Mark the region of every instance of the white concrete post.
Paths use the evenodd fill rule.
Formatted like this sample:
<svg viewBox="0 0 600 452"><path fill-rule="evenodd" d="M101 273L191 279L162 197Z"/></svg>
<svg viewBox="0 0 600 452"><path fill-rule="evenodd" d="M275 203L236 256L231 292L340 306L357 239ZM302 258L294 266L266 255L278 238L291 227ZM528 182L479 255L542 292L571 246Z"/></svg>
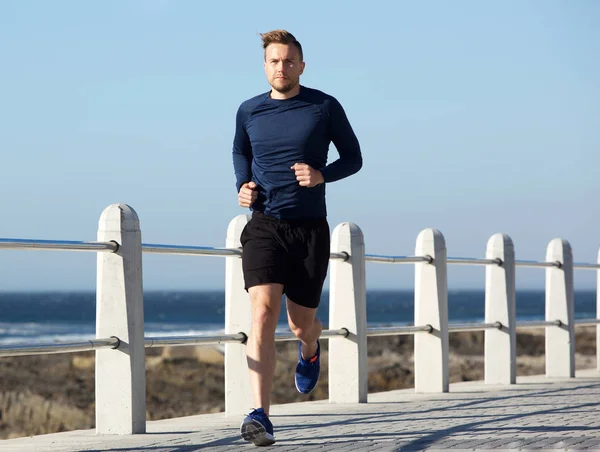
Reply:
<svg viewBox="0 0 600 452"><path fill-rule="evenodd" d="M363 234L359 227L352 223L344 222L335 227L332 233L331 253L347 253L350 257L345 261L334 259L330 261L331 270L330 277L329 329L347 328L350 334L347 338L337 337L329 338L329 403L366 403L368 394L368 376L366 318L365 247Z"/></svg>
<svg viewBox="0 0 600 452"><path fill-rule="evenodd" d="M251 389L246 354L246 345L239 343L225 343L225 409L226 415L240 415L248 413L254 404ZM238 257L226 257L225 306L225 334L234 334L242 332L249 336L252 318L250 297L244 288L244 279L242 269L242 259ZM241 248L240 236L249 219L248 215L239 215L229 222L227 233L226 248Z"/></svg>
<svg viewBox="0 0 600 452"><path fill-rule="evenodd" d="M430 263L424 262L415 264L415 326L431 325L434 329L432 333L416 333L414 340L414 358L415 392L449 392L449 372L448 368L449 356L448 321L447 290L447 257L445 240L442 234L437 230L429 228L424 230L418 235L415 252L416 256L430 256L434 260Z"/></svg>
<svg viewBox="0 0 600 452"><path fill-rule="evenodd" d="M563 326L552 326L546 327L545 347L546 377L575 377L575 347L574 322L573 260L570 244L566 240L554 239L547 246L546 262L561 262L561 267L550 267L546 269L546 296L545 315L546 321L560 320Z"/></svg>
<svg viewBox="0 0 600 452"><path fill-rule="evenodd" d="M98 240L103 242L114 241L120 245L116 253L102 252L97 255L97 303L96 338L118 337L122 342L117 350L107 349L97 350L95 367L96 377L95 385L96 399L96 434L123 434L146 433L146 396L142 262L141 235L138 216L130 206L123 204L112 204L103 211L99 221Z"/></svg>
<svg viewBox="0 0 600 452"><path fill-rule="evenodd" d="M597 343L596 347L597 353L597 369L600 373L600 324L596 325L597 333ZM600 319L600 268L597 271L597 319ZM600 266L600 250L599 248L597 261Z"/></svg>
<svg viewBox="0 0 600 452"><path fill-rule="evenodd" d="M486 265L485 305L485 323L501 322L503 329L486 329L484 344L485 349L484 356L485 384L516 384L516 316L515 293L515 256L513 243L509 236L504 234L495 234L487 241L486 259L498 259L502 260L502 265Z"/></svg>

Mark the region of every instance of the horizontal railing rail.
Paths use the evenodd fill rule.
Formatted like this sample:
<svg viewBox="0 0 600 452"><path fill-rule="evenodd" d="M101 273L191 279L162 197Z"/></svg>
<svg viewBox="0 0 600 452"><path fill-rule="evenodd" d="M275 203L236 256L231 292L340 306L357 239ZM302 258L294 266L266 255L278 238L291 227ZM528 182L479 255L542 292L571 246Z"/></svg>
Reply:
<svg viewBox="0 0 600 452"><path fill-rule="evenodd" d="M172 346L187 346L210 345L216 345L226 343L233 343L237 342L244 343L247 341L247 335L244 333L233 333L235 334L212 335L175 336L161 337L145 337L145 348Z"/></svg>
<svg viewBox="0 0 600 452"><path fill-rule="evenodd" d="M86 341L69 343L35 344L19 344L11 346L0 346L0 357L83 352L109 348L118 349L121 343L119 338L113 337L104 339L95 339ZM241 332L231 334L152 337L145 337L145 348L156 348L168 346L193 346L216 345L228 343L246 343L247 335ZM432 333L435 329L430 325L417 326L370 327L366 329L368 337L407 335L425 332ZM482 331L488 329L499 329L503 328L502 322L483 323L449 323L448 328L448 333ZM553 326L564 326L560 320L552 321L521 321L516 323L516 328L539 328ZM328 339L334 337L348 337L351 333L345 328L333 330L323 330L319 339ZM292 332L275 332L275 342L298 340ZM591 326L600 325L600 319L578 319L573 322L577 326Z"/></svg>
<svg viewBox="0 0 600 452"><path fill-rule="evenodd" d="M502 259L491 259L469 258L462 258L450 257L446 259L448 264L471 265L495 265L502 266Z"/></svg>
<svg viewBox="0 0 600 452"><path fill-rule="evenodd" d="M365 261L368 262L382 263L397 264L405 264L425 262L430 263L434 262L432 256L389 256L385 255L365 254Z"/></svg>
<svg viewBox="0 0 600 452"><path fill-rule="evenodd" d="M142 252L149 254L183 255L221 256L242 256L242 249L226 248L220 248L200 246L184 246L176 245L154 244L148 244L142 243Z"/></svg>
<svg viewBox="0 0 600 452"><path fill-rule="evenodd" d="M582 263L574 263L573 266L574 269L595 270L600 270L600 264Z"/></svg>
<svg viewBox="0 0 600 452"><path fill-rule="evenodd" d="M487 329L501 329L503 325L501 322L495 322L491 323L466 323L448 324L448 332L464 332L483 331Z"/></svg>
<svg viewBox="0 0 600 452"><path fill-rule="evenodd" d="M434 328L430 325L426 325L424 326L406 326L384 327L371 327L366 329L367 336L372 337L380 336L403 335L408 335L423 332L429 333L433 332Z"/></svg>
<svg viewBox="0 0 600 452"><path fill-rule="evenodd" d="M430 256L394 256L388 255L366 254L365 261L369 262L389 264L407 264L424 262L433 263L433 258ZM503 266L502 260L498 258L493 259L477 258L455 257L448 257L446 260L447 264L464 265L494 265ZM515 260L515 266L526 267L550 268L555 267L561 268L563 263L557 262L550 262L530 260ZM573 263L573 269L582 269L595 270L600 269L600 264L586 263Z"/></svg>
<svg viewBox="0 0 600 452"><path fill-rule="evenodd" d="M117 252L119 248L119 244L115 241L105 242L83 241L52 240L30 239L22 239L0 238L0 249L24 250L73 251ZM168 245L166 244L142 244L142 252L149 254L182 255L220 256L224 257L233 256L241 256L242 252L241 248L221 248L201 246ZM347 260L349 256L347 252L329 254L331 259Z"/></svg>
<svg viewBox="0 0 600 452"><path fill-rule="evenodd" d="M561 268L562 264L559 262L546 262L542 261L524 260L515 260L515 266L523 267L544 268L549 268L556 267Z"/></svg>
<svg viewBox="0 0 600 452"><path fill-rule="evenodd" d="M51 250L74 251L112 252L118 251L119 245L115 241L107 242L81 241L51 240L23 239L14 239L0 238L0 249L27 250Z"/></svg>
<svg viewBox="0 0 600 452"><path fill-rule="evenodd" d="M106 242L30 239L22 239L0 238L0 249L27 250L51 250L74 251L117 252L119 247L116 241ZM186 245L150 244L142 243L142 252L149 254L218 256L224 257L233 256L241 257L242 253L242 248L224 248ZM432 263L434 259L430 256L397 256L370 254L365 254L365 262L396 264L407 264L424 262ZM446 261L448 264L469 265L502 265L502 259L467 258L459 257L448 257ZM561 262L548 262L528 260L515 260L515 265L523 267L562 267ZM573 263L573 269L581 269L596 270L600 269L600 264L586 263ZM329 258L347 261L349 257L348 252L336 253L332 252Z"/></svg>
<svg viewBox="0 0 600 452"><path fill-rule="evenodd" d="M552 326L562 326L563 322L559 320L547 320L543 321L526 321L518 322L516 325L517 328L534 328Z"/></svg>
<svg viewBox="0 0 600 452"><path fill-rule="evenodd" d="M145 338L145 347L172 346L197 345L205 345L227 343L238 342L245 343L247 340L247 335L244 333L229 334L212 336L199 335L195 336ZM334 330L323 330L319 339L326 339L340 336L347 337L350 333L346 328ZM286 341L297 340L296 336L290 332L275 332L275 341Z"/></svg>
<svg viewBox="0 0 600 452"><path fill-rule="evenodd" d="M350 257L349 253L344 252L335 253L337 252L331 252L330 255L330 259L337 260L347 261Z"/></svg>
<svg viewBox="0 0 600 452"><path fill-rule="evenodd" d="M333 330L323 330L321 334L320 339L328 339L334 337L342 337L347 338L351 333L345 328ZM275 341L289 341L298 340L298 338L291 332L275 332Z"/></svg>
<svg viewBox="0 0 600 452"><path fill-rule="evenodd" d="M66 343L40 344L22 344L10 346L0 346L0 357L13 356L21 356L47 354L72 353L90 351L109 348L116 349L120 346L120 340L115 336L110 338L89 340L80 342Z"/></svg>
<svg viewBox="0 0 600 452"><path fill-rule="evenodd" d="M600 318L598 319L579 319L575 320L575 325L578 326L591 326L600 325Z"/></svg>

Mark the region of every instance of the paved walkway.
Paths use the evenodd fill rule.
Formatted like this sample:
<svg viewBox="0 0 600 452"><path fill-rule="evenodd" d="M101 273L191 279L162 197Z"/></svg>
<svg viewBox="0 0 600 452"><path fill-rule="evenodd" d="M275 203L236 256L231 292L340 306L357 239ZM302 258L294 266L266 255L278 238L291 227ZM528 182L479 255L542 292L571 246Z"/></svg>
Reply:
<svg viewBox="0 0 600 452"><path fill-rule="evenodd" d="M270 450L283 451L384 451L456 449L469 450L501 449L508 450L558 449L563 450L600 450L600 372L578 370L576 379L547 379L543 377L520 377L514 386L491 386L476 382L450 384L450 392L443 394L414 394L413 389L369 394L369 404L336 405L323 401L273 406L272 415L277 443ZM128 436L95 436L94 430L87 430L0 441L0 452L88 451L174 452L207 451L246 451L257 449L239 438L240 417L227 418L224 414L210 414L167 420L148 422L148 434Z"/></svg>

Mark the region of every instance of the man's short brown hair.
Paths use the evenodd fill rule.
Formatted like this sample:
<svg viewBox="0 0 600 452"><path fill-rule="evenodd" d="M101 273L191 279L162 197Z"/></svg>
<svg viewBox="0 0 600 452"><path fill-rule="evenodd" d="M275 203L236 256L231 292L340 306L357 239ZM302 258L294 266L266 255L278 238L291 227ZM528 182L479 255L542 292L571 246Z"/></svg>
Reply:
<svg viewBox="0 0 600 452"><path fill-rule="evenodd" d="M298 49L300 57L300 61L303 61L303 54L302 47L298 40L291 33L287 31L282 29L274 30L265 33L261 33L260 35L262 39L263 47L265 50L269 45L274 43L279 44L294 45Z"/></svg>

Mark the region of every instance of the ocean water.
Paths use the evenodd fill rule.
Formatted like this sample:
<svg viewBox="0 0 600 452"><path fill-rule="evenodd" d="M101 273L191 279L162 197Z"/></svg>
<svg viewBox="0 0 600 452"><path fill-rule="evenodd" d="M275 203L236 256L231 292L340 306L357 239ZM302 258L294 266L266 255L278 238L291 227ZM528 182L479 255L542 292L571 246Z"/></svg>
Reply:
<svg viewBox="0 0 600 452"><path fill-rule="evenodd" d="M95 338L95 292L63 292L9 293L0 293L0 345L13 345L21 343L42 343L71 342ZM224 332L224 291L151 291L144 294L145 337L192 335ZM412 291L368 290L367 295L367 321L369 326L389 326L414 324L414 295ZM481 322L484 318L484 290L450 290L448 296L449 318L450 323ZM544 320L545 291L529 290L516 292L517 321ZM596 292L591 291L575 291L575 319L596 318ZM328 293L324 292L318 314L326 326L328 320ZM285 309L282 309L278 330L287 330Z"/></svg>

